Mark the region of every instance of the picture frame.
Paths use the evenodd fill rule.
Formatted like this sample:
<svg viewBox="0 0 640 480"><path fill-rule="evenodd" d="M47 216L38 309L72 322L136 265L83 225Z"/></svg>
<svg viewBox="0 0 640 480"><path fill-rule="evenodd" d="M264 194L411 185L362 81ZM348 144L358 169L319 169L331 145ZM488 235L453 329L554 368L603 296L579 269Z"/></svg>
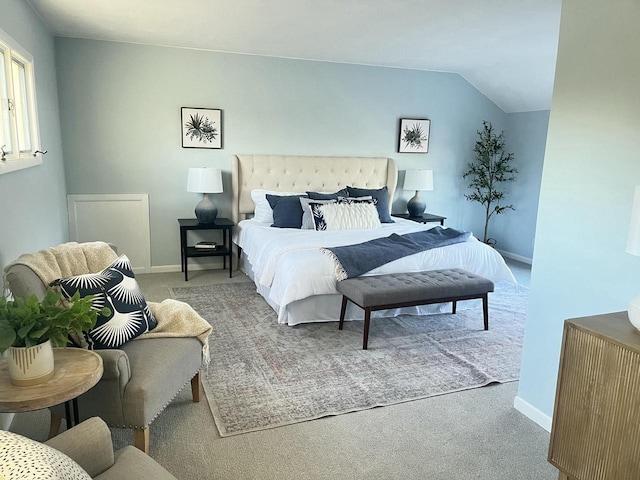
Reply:
<svg viewBox="0 0 640 480"><path fill-rule="evenodd" d="M181 107L181 122L182 144L182 148L195 148L218 149L222 149L222 110L218 109L191 107Z"/></svg>
<svg viewBox="0 0 640 480"><path fill-rule="evenodd" d="M400 121L398 137L398 153L428 153L430 134L430 120L424 119L401 118Z"/></svg>

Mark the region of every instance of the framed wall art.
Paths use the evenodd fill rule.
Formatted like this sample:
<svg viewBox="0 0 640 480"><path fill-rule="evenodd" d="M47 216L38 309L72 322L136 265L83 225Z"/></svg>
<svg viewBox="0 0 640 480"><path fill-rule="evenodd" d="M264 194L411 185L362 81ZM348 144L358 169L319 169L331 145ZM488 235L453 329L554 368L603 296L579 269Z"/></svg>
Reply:
<svg viewBox="0 0 640 480"><path fill-rule="evenodd" d="M222 134L221 109L196 108L181 107L181 121L182 143L182 148L197 148L222 149Z"/></svg>
<svg viewBox="0 0 640 480"><path fill-rule="evenodd" d="M398 150L399 153L428 153L430 120L426 119L400 119Z"/></svg>

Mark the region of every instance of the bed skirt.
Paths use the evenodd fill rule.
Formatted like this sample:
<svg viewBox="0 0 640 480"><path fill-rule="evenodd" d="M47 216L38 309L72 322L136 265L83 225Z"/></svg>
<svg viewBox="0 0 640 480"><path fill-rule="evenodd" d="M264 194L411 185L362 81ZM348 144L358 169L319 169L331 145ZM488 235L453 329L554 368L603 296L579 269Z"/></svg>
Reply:
<svg viewBox="0 0 640 480"><path fill-rule="evenodd" d="M269 288L263 285L256 284L257 291L276 313L280 324L287 324L291 326L304 323L323 322L338 322L340 317L341 301L342 297L339 293L328 295L318 295L299 300L282 307L269 298ZM401 315L424 315L451 312L451 303L436 304L377 311L372 313L372 318L391 317ZM344 320L364 320L364 310L349 302ZM239 267L255 284L254 272L243 251L239 263ZM480 300L469 300L458 303L457 310L480 307Z"/></svg>

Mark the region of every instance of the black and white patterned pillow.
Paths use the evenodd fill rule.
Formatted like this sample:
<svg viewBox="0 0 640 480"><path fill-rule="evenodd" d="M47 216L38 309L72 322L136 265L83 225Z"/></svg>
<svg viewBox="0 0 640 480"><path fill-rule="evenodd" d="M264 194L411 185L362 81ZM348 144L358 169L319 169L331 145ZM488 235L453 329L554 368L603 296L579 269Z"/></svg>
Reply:
<svg viewBox="0 0 640 480"><path fill-rule="evenodd" d="M63 278L51 282L50 286L59 289L66 298L70 298L77 292L83 297L94 294L93 308L97 310L107 307L110 311L110 315L106 317L99 313L95 327L85 335L86 346L91 349L99 349L118 348L128 341L156 327L157 321L150 311L134 275L130 261L126 255L122 255L101 272L92 274L85 274L73 277Z"/></svg>
<svg viewBox="0 0 640 480"><path fill-rule="evenodd" d="M15 479L54 480L90 480L91 478L80 466L65 454L47 445L35 441L14 433L0 430L0 478L11 480Z"/></svg>
<svg viewBox="0 0 640 480"><path fill-rule="evenodd" d="M338 196L338 203L345 203L349 204L360 203L371 203L375 205L377 205L377 199L373 198L372 196L352 197L344 197L340 196L339 198Z"/></svg>
<svg viewBox="0 0 640 480"><path fill-rule="evenodd" d="M308 208L310 208L312 218L314 225L315 231L322 231L327 230L327 226L322 209L321 207L329 203L334 203L334 201L308 201Z"/></svg>

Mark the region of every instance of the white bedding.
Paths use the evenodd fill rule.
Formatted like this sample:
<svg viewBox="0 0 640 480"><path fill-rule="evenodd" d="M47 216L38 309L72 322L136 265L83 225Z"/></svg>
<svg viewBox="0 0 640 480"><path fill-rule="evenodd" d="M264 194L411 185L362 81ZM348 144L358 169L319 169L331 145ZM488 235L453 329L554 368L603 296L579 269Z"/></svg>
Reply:
<svg viewBox="0 0 640 480"><path fill-rule="evenodd" d="M268 297L267 301L277 310L279 323L293 323L287 319L287 307L291 304L312 296L337 294L335 272L329 258L319 251L319 247L331 247L359 243L373 239L388 236L392 233L403 234L427 229L432 227L395 217L395 223L382 224L382 228L369 230L323 231L273 228L269 225L252 220L240 221L234 235L234 242L242 249L260 293ZM516 283L515 278L498 252L473 237L466 242L429 250L396 260L370 271L366 275L407 272L445 268L462 268L497 282Z"/></svg>

